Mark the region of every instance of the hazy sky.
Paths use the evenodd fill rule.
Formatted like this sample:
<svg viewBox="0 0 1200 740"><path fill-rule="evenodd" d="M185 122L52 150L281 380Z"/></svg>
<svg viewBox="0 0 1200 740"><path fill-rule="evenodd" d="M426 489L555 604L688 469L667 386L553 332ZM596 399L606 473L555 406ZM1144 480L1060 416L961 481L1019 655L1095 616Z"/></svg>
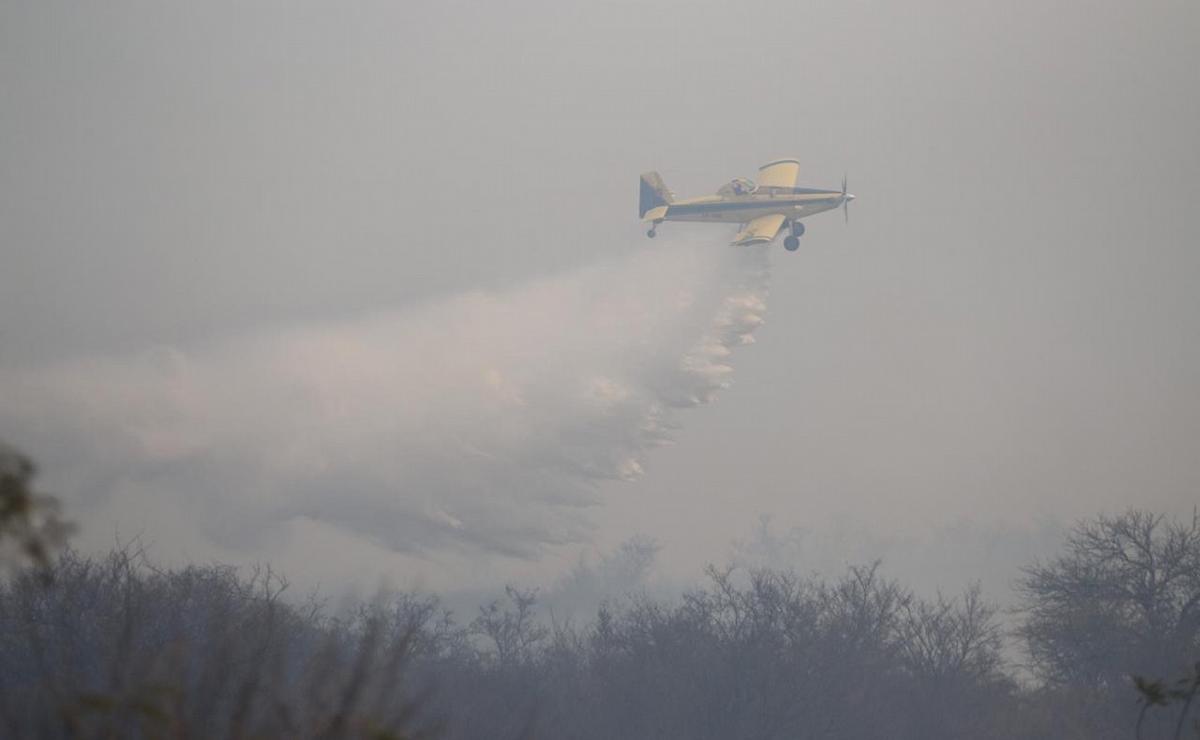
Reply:
<svg viewBox="0 0 1200 740"><path fill-rule="evenodd" d="M36 455L94 547L139 531L168 557L268 557L327 581L379 573L439 583L564 562L581 546L607 549L637 532L659 540L666 568L682 573L725 555L765 512L857 557L860 542L968 542L982 567L1005 567L1044 524L1137 505L1183 513L1200 501L1200 150L1200 7L1194 2L659 2L137 3L86 3L0 2L0 436ZM802 160L802 186L835 187L846 172L856 200L848 227L837 212L811 218L800 252L769 249L769 298L755 259L728 254L733 227L665 224L651 243L636 219L636 174L656 168L679 195L703 194L782 155ZM735 382L704 408L689 408L728 378ZM940 565L909 558L924 578Z"/></svg>

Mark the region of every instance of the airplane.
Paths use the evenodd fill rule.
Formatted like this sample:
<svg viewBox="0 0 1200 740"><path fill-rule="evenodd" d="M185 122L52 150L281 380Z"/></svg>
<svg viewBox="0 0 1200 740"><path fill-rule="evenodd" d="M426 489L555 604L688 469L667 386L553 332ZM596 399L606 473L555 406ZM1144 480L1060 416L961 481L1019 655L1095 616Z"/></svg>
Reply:
<svg viewBox="0 0 1200 740"><path fill-rule="evenodd" d="M771 243L784 228L791 230L783 244L788 251L796 251L805 228L800 219L842 206L848 223L848 203L856 198L847 192L845 177L840 191L796 187L800 166L796 159L780 159L759 167L758 183L745 178L736 178L720 188L715 195L677 200L657 172L645 172L640 178L639 218L651 224L646 236L654 239L659 224L665 221L729 222L743 224L731 244L737 246Z"/></svg>

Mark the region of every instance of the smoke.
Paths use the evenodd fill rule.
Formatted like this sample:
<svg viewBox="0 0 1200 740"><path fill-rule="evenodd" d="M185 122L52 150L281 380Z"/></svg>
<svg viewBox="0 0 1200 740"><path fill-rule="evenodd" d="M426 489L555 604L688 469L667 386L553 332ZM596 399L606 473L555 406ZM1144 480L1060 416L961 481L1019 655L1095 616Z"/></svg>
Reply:
<svg viewBox="0 0 1200 740"><path fill-rule="evenodd" d="M36 454L79 521L106 517L114 522L147 511L171 512L207 541L248 552L288 522L316 522L393 551L421 553L437 547L532 558L543 546L585 540L589 531L585 508L597 502L597 481L638 477L653 447L670 441L678 409L707 403L730 382L732 349L749 342L765 311L767 264L764 249L736 250L714 245L657 244L650 250L499 292L469 292L415 307L342 321L260 332L184 348L158 348L135 356L92 358L0 374L0 435Z"/></svg>

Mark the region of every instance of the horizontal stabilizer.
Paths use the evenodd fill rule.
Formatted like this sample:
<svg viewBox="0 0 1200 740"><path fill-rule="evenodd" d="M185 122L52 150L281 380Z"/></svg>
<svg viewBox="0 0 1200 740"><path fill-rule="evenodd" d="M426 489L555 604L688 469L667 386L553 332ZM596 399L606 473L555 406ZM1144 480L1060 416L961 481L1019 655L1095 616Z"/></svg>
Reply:
<svg viewBox="0 0 1200 740"><path fill-rule="evenodd" d="M662 220L666 216L669 206L658 206L646 211L642 216L643 221L657 221Z"/></svg>

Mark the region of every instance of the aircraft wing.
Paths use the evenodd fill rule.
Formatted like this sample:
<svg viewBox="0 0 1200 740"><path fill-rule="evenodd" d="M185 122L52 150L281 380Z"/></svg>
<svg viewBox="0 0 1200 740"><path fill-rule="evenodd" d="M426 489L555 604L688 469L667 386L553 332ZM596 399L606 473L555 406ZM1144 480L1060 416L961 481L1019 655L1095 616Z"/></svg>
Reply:
<svg viewBox="0 0 1200 740"><path fill-rule="evenodd" d="M767 188L785 188L790 190L795 187L798 180L800 165L796 159L782 159L766 164L759 168L759 173L757 177L757 184L760 189Z"/></svg>
<svg viewBox="0 0 1200 740"><path fill-rule="evenodd" d="M768 243L774 239L783 225L786 218L784 214L779 213L760 216L746 223L742 229L735 237L731 244L741 246L755 244Z"/></svg>

